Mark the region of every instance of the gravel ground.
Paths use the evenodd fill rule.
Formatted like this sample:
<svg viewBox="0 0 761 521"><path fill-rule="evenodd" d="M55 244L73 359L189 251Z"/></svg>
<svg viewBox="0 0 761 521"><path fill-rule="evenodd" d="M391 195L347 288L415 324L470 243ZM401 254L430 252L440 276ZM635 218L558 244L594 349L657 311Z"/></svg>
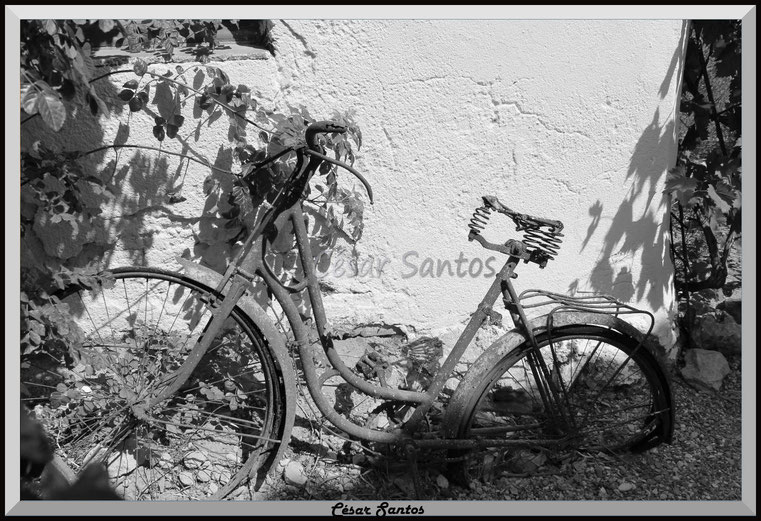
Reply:
<svg viewBox="0 0 761 521"><path fill-rule="evenodd" d="M527 477L499 477L489 483L475 483L468 489L448 483L440 472L440 464L420 464L421 486L424 500L722 500L737 501L741 499L741 395L740 360L730 360L731 374L726 377L721 393L694 390L677 376L672 379L677 410L673 444L659 446L644 454L615 457L601 454L581 459L563 469L539 469L537 474ZM236 499L279 500L395 500L416 499L407 460L399 454L379 457L337 437L320 432L307 424L301 431L311 433L315 441L308 444L301 440L292 440L288 459L281 462L277 472L266 481L262 488L251 496ZM283 472L288 465L307 480L299 486L286 483ZM421 455L420 461L431 461L433 455Z"/></svg>

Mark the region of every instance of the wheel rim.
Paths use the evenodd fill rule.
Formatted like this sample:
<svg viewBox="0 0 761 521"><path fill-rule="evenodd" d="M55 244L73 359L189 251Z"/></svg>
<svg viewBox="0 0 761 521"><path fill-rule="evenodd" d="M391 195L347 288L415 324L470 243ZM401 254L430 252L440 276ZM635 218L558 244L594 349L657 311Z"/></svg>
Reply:
<svg viewBox="0 0 761 521"><path fill-rule="evenodd" d="M264 351L264 342L242 313L236 309L228 319L193 373L174 396L148 409L145 405L165 382L165 375L180 366L210 320L209 289L170 274L158 272L119 273L98 288L69 292L62 301L70 307L71 326L80 332L81 341L63 353L69 364L50 403L52 410L46 428L58 438L61 455L77 472L94 461L105 464L114 487L128 500L208 499L228 493L250 475L251 469L269 456L280 440L274 439L280 414L269 404L277 404L281 393L273 361Z"/></svg>
<svg viewBox="0 0 761 521"><path fill-rule="evenodd" d="M464 466L468 479L490 479L499 474L531 474L548 464L559 464L580 453L621 452L633 446L653 426L660 408L664 407L653 372L629 346L601 335L582 338L565 335L554 338L551 343L540 341L542 357L559 392L566 417L559 419L546 411L541 398L541 394L526 356L514 353L511 359L494 370L472 406L461 431L461 437L497 438L512 445L470 454Z"/></svg>

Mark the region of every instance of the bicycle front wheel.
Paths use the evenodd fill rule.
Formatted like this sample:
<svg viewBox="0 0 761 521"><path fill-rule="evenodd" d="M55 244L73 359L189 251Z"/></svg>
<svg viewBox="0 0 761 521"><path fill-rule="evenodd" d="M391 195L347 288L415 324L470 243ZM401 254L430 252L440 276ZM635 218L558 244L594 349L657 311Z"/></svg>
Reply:
<svg viewBox="0 0 761 521"><path fill-rule="evenodd" d="M638 341L610 329L581 325L565 327L538 337L539 354L527 344L515 348L477 381L483 382L472 393L461 418L457 432L459 438L479 438L487 443L491 440L500 445L481 451L450 451L449 456L456 462L449 467L453 477L464 484L477 478L486 481L504 475L530 475L546 465L559 465L580 453L617 453L644 449L665 439L673 421L667 380L656 361ZM556 407L547 406L550 379L558 395ZM548 378L538 377L539 356L548 371Z"/></svg>
<svg viewBox="0 0 761 521"><path fill-rule="evenodd" d="M258 329L240 308L234 308L197 367L175 395L146 410L145 403L166 381L166 375L179 368L211 320L211 301L222 296L200 283L176 273L147 268L114 270L113 275L92 288L69 288L61 299L69 308L71 326L80 332L81 342L71 345L63 355L67 361L46 428L57 437L61 456L78 472L94 461L105 464L115 489L129 500L218 499L249 483L249 478L262 478L282 441L285 390L275 361Z"/></svg>

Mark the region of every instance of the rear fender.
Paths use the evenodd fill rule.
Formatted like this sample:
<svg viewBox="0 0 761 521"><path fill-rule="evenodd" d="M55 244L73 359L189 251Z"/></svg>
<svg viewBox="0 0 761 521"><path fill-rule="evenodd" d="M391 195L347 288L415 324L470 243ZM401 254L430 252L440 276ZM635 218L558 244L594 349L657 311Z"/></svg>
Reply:
<svg viewBox="0 0 761 521"><path fill-rule="evenodd" d="M481 385L486 376L505 356L518 347L528 345L528 338L520 331L513 329L498 339L486 349L472 365L454 392L447 408L443 425L445 436L449 438L456 437L463 417L473 392ZM553 313L552 318L552 329L573 325L591 325L613 330L642 342L645 349L645 355L659 370L659 376L668 392L667 400L673 412L673 400L668 379L654 347L636 327L610 314L570 311ZM529 321L529 325L536 336L547 332L548 316L544 315ZM669 443L673 432L673 421L670 430L666 437Z"/></svg>

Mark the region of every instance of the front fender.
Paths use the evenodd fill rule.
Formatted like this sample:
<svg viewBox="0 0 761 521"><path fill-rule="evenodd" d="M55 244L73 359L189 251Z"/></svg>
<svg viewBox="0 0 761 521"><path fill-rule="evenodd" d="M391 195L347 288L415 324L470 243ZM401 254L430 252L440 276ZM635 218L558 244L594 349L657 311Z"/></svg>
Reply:
<svg viewBox="0 0 761 521"><path fill-rule="evenodd" d="M487 348L471 366L453 394L447 407L443 424L444 433L446 437L452 438L457 436L462 416L466 413L466 408L474 391L483 381L486 375L509 353L520 346L528 344L528 338L520 331L513 329L498 339ZM658 365L658 353L653 353L653 346L646 342L645 335L632 325L614 316L607 314L576 311L565 311L552 314L552 329L573 325L592 325L614 330L624 335L632 337L639 341L644 342L643 346L652 357L652 362ZM529 326L535 335L539 335L547 331L548 323L546 314L529 321ZM661 370L662 378L666 379L665 373ZM665 381L667 390L671 387Z"/></svg>
<svg viewBox="0 0 761 521"><path fill-rule="evenodd" d="M283 431L279 435L283 441L280 445L273 461L275 463L281 459L288 444L295 419L296 401L296 379L292 361L281 334L261 306L250 295L244 295L237 304L249 317L259 330L266 340L270 352L274 358L282 375L285 399L285 418ZM217 272L184 258L177 258L185 273L190 277L212 288L217 288L223 276ZM269 470L274 470L277 465L272 465Z"/></svg>

